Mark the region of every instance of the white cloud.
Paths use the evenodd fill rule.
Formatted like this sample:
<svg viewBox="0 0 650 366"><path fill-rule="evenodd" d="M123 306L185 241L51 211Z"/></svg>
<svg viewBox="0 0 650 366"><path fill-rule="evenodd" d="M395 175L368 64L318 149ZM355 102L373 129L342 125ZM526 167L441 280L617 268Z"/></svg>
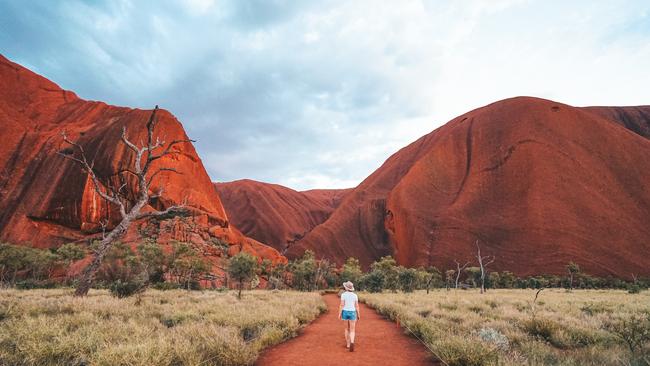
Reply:
<svg viewBox="0 0 650 366"><path fill-rule="evenodd" d="M158 104L170 109L185 125L190 135L198 139L197 148L212 178L218 181L249 178L280 183L299 189L354 186L378 167L390 154L457 115L496 100L519 95L535 95L577 105L650 103L650 72L650 38L649 3L641 1L474 1L453 2L404 0L399 2L370 0L310 2L246 0L194 1L187 0L176 3L112 1L90 6L82 2L24 4L10 1L0 5L0 46L9 58L29 63L50 78L86 98L140 107Z"/></svg>

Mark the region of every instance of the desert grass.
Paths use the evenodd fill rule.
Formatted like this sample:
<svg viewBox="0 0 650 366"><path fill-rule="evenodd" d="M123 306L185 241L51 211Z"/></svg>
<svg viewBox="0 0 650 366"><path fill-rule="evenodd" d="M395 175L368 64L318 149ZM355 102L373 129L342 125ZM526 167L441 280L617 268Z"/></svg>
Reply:
<svg viewBox="0 0 650 366"><path fill-rule="evenodd" d="M475 291L453 291L438 290L431 293L419 292L409 294L397 293L362 294L361 299L387 317L399 321L425 343L433 353L450 365L650 365L650 291L634 294L616 290L576 290L570 293L559 289L546 289L539 294L538 301L534 302L535 290L492 290L482 295ZM630 338L638 340L636 347L627 346Z"/></svg>
<svg viewBox="0 0 650 366"><path fill-rule="evenodd" d="M249 365L254 363L260 351L296 335L298 330L327 309L319 294L284 291L252 291L244 293L241 301L237 300L235 293L210 291L200 292L147 290L140 298L118 299L110 296L106 291L92 290L87 298L74 298L70 289L49 290L0 290L0 365L228 365Z"/></svg>

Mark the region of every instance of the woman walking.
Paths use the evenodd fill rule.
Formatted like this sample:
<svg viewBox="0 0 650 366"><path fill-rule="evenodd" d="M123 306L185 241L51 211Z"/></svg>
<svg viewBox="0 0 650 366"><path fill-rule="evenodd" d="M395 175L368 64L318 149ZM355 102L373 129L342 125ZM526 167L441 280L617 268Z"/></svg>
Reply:
<svg viewBox="0 0 650 366"><path fill-rule="evenodd" d="M352 352L354 351L355 329L356 321L360 319L358 297L354 292L354 287L352 282L348 281L343 284L345 291L341 296L341 300L339 308L339 319L346 321L345 334L347 348Z"/></svg>

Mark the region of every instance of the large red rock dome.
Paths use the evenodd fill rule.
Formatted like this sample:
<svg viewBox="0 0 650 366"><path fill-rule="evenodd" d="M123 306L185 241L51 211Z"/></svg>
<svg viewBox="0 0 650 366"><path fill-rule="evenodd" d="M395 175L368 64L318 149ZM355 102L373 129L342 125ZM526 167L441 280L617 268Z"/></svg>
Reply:
<svg viewBox="0 0 650 366"><path fill-rule="evenodd" d="M477 239L484 253L496 255L493 270L509 270L521 275L545 273L564 273L567 262L575 261L589 274L625 277L650 273L650 236L647 221L650 216L650 143L648 139L650 107L599 107L579 108L539 98L519 97L501 101L472 111L458 117L396 153L346 197L328 220L314 229L287 251L290 257L298 256L306 249L314 250L318 256L331 258L340 263L350 256L358 257L365 266L382 255L394 255L399 263L409 266L434 265L448 270L455 259L465 261L473 258Z"/></svg>
<svg viewBox="0 0 650 366"><path fill-rule="evenodd" d="M111 106L104 103L84 100L44 78L0 56L0 175L0 240L42 247L52 247L70 241L86 238L99 230L100 222L106 219L114 224L118 220L113 209L96 194L88 178L78 166L55 153L63 148L61 132L66 131L67 135L84 146L88 157L95 162L95 168L103 184L114 184L123 170L129 167L134 157L120 140L121 130L126 126L128 137L137 143L146 133L146 122L152 111ZM156 186L165 188L162 197L153 204L160 209L185 201L193 213L188 223L161 223L159 236L174 240L192 241L198 244L210 243L210 238L219 238L239 248L276 260L283 260L278 252L243 235L230 224L220 200L191 142L176 145L175 152L156 163L162 166L174 168L183 174L163 172L156 181ZM169 112L162 110L158 114L158 123L155 134L168 141L187 138L181 123ZM138 225L134 225L125 240L136 240L139 236Z"/></svg>
<svg viewBox="0 0 650 366"><path fill-rule="evenodd" d="M269 245L282 252L328 218L349 190L345 189L319 189L300 192L275 184L264 183L246 179L224 183L214 183L224 205L234 225L240 229L244 234Z"/></svg>

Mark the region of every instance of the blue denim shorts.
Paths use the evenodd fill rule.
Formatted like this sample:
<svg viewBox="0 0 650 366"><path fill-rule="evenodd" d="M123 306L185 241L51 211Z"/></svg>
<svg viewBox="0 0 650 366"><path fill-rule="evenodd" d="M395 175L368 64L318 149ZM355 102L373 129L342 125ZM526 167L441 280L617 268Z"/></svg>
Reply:
<svg viewBox="0 0 650 366"><path fill-rule="evenodd" d="M353 321L357 320L357 315L356 311L343 310L342 313L342 317L341 315L342 320L353 320Z"/></svg>

